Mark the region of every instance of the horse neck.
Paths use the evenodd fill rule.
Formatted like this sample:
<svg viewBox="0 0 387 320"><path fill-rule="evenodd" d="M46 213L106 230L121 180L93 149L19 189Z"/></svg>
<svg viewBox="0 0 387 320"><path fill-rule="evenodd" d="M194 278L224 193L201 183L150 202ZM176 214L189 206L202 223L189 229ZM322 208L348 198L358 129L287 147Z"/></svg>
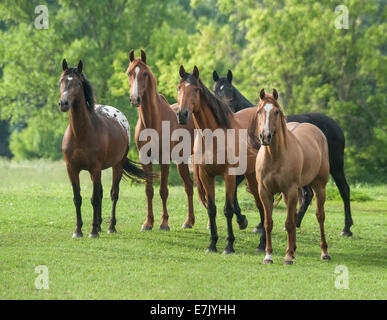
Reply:
<svg viewBox="0 0 387 320"><path fill-rule="evenodd" d="M146 90L141 98L142 102L138 109L140 118L144 127L147 128L155 128L161 124L161 120L159 107L157 103L158 99L158 94L156 85L151 83L153 82L149 80L149 82Z"/></svg>
<svg viewBox="0 0 387 320"><path fill-rule="evenodd" d="M285 120L283 118L280 125L277 129L275 133L269 146L264 147L266 151L266 155L271 159L269 160L281 159L284 154L287 148L288 138L288 131Z"/></svg>
<svg viewBox="0 0 387 320"><path fill-rule="evenodd" d="M235 96L235 98L234 99L230 101L230 106L235 110L239 110L255 106L234 87L233 88Z"/></svg>
<svg viewBox="0 0 387 320"><path fill-rule="evenodd" d="M74 136L78 139L90 134L91 128L91 121L89 113L87 109L86 102L84 97L78 98L70 109L69 114L70 124L70 128Z"/></svg>
<svg viewBox="0 0 387 320"><path fill-rule="evenodd" d="M193 118L195 126L198 129L204 130L205 129L209 129L212 131L214 131L220 127L217 123L216 119L211 110L206 100L201 97L200 100L200 106L198 111L193 112Z"/></svg>

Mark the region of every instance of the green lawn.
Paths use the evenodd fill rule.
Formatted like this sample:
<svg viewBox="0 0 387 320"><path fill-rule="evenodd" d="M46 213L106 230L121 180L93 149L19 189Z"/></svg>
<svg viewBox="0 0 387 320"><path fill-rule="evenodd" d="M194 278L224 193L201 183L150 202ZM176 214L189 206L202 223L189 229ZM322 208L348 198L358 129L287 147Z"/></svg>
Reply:
<svg viewBox="0 0 387 320"><path fill-rule="evenodd" d="M350 238L339 236L344 223L343 206L333 185L329 184L326 208L326 234L332 261L320 261L319 232L313 204L306 215L301 228L297 233L296 263L292 266L283 266L286 244L286 234L283 230L285 218L285 209L283 203L275 210L273 235L274 265L262 265L264 254L255 252L259 237L251 232L258 221L258 214L251 196L243 186L239 191L240 204L249 221L249 227L241 232L235 223L235 254L226 256L221 254L226 243L226 223L223 213L224 187L219 183L217 187L218 227L218 254L206 254L205 250L209 242L209 232L206 228L207 214L195 195L196 226L191 230L180 229L186 217L186 199L183 187L176 184L170 187L168 204L171 232L157 231L161 218L161 200L155 187L154 208L156 223L154 230L149 232L139 232L146 215L146 200L143 185L133 185L123 180L117 210L117 234L106 234L111 206L109 194L111 183L111 170L104 171L103 231L99 239L89 239L87 236L91 229L92 210L90 199L92 190L88 173L82 172L81 179L83 201L84 239L72 239L72 233L75 227L75 211L72 199L72 190L62 161L53 163L41 161L17 163L2 161L0 165L0 299L387 299L386 269L387 263L387 195L385 186L351 186L353 193L352 211L355 224L352 229L354 236ZM46 265L49 273L49 290L35 289L35 266ZM342 264L348 268L349 289L336 289L335 267Z"/></svg>

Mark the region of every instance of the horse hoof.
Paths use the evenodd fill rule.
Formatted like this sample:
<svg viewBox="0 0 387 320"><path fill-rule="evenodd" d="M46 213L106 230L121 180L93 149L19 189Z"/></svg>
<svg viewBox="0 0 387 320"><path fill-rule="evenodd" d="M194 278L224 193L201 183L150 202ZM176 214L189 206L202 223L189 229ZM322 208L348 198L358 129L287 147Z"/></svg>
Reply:
<svg viewBox="0 0 387 320"><path fill-rule="evenodd" d="M217 249L212 247L208 247L206 250L206 253L216 253L217 251Z"/></svg>
<svg viewBox="0 0 387 320"><path fill-rule="evenodd" d="M321 260L327 260L327 261L331 260L331 258L329 254L324 254L326 255L321 255Z"/></svg>
<svg viewBox="0 0 387 320"><path fill-rule="evenodd" d="M73 239L80 238L84 237L83 236L83 233L81 232L74 232L72 236Z"/></svg>
<svg viewBox="0 0 387 320"><path fill-rule="evenodd" d="M90 233L89 236L89 238L98 238L99 236L99 234L97 233Z"/></svg>
<svg viewBox="0 0 387 320"><path fill-rule="evenodd" d="M192 229L192 225L185 223L182 225L183 230L184 229Z"/></svg>
<svg viewBox="0 0 387 320"><path fill-rule="evenodd" d="M348 231L343 229L341 233L342 237L343 236L349 237L353 235L351 231L349 229Z"/></svg>
<svg viewBox="0 0 387 320"><path fill-rule="evenodd" d="M109 228L107 232L109 234L117 233L116 229L114 228Z"/></svg>
<svg viewBox="0 0 387 320"><path fill-rule="evenodd" d="M260 226L258 226L254 228L253 232L256 234L263 234L264 230L264 228Z"/></svg>
<svg viewBox="0 0 387 320"><path fill-rule="evenodd" d="M294 263L294 261L292 260L285 260L284 263L284 265L293 265Z"/></svg>
<svg viewBox="0 0 387 320"><path fill-rule="evenodd" d="M147 225L143 226L142 225L141 232L146 231L151 231L153 227L151 226L145 226Z"/></svg>
<svg viewBox="0 0 387 320"><path fill-rule="evenodd" d="M240 223L238 221L239 229L242 230L243 230L247 228L248 226L248 221L246 217L247 216L243 216L244 220Z"/></svg>
<svg viewBox="0 0 387 320"><path fill-rule="evenodd" d="M167 225L161 225L158 230L166 231L170 231L170 227Z"/></svg>
<svg viewBox="0 0 387 320"><path fill-rule="evenodd" d="M223 255L224 253L226 255L235 253L235 251L236 250L227 248L223 251Z"/></svg>
<svg viewBox="0 0 387 320"><path fill-rule="evenodd" d="M269 259L264 259L263 262L264 265L269 264L273 264L273 260Z"/></svg>

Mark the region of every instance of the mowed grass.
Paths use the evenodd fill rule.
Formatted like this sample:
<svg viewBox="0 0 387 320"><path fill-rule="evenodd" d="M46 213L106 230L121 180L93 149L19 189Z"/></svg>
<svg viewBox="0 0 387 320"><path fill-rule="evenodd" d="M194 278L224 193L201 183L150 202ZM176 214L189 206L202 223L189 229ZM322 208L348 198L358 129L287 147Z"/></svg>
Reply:
<svg viewBox="0 0 387 320"><path fill-rule="evenodd" d="M104 197L103 204L103 230L99 239L89 239L87 236L91 229L92 211L90 200L92 189L88 173L82 172L81 179L83 201L84 239L71 239L75 224L75 211L72 199L72 191L63 162L48 162L40 161L17 163L2 161L0 165L0 299L387 299L386 271L387 261L387 195L385 186L351 186L356 201L352 201L352 211L355 224L352 229L354 236L350 238L339 236L344 223L343 206L332 183L329 186L326 207L326 234L332 261L320 261L320 236L313 203L306 215L301 229L297 231L296 265L284 266L283 261L286 248L286 233L283 229L285 218L285 208L283 202L274 212L273 247L274 265L262 265L264 254L255 252L259 237L251 232L260 219L251 195L242 186L239 193L240 205L249 222L249 228L240 232L234 218L235 244L236 254L226 256L221 254L226 244L227 229L223 212L224 188L222 184L217 184L218 231L219 237L217 254L206 254L205 250L209 243L209 234L206 211L199 202L195 191L194 202L196 217L196 226L191 230L183 230L181 226L186 217L187 204L184 188L178 185L170 187L168 204L171 232L157 231L161 218L161 203L156 186L154 199L155 229L149 232L139 232L146 215L146 200L143 185L132 185L126 181L121 182L121 191L117 209L117 234L106 234L111 208L110 194L111 170L103 172ZM49 273L49 290L35 288L35 266L46 265ZM348 267L349 289L337 289L335 285L336 277L335 269L339 264Z"/></svg>

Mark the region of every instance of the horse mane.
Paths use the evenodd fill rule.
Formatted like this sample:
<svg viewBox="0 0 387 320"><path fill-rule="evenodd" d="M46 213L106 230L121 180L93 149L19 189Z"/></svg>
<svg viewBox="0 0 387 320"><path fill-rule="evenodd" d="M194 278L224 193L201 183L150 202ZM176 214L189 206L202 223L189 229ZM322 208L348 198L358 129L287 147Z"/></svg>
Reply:
<svg viewBox="0 0 387 320"><path fill-rule="evenodd" d="M95 101L94 92L91 83L87 80L83 74L84 73L79 73L76 68L68 68L64 73L62 76L68 75L72 75L74 74L80 78L84 92L86 103L87 108L90 112L94 111L95 105Z"/></svg>
<svg viewBox="0 0 387 320"><path fill-rule="evenodd" d="M250 147L256 150L258 150L259 149L261 145L257 130L257 120L258 112L256 112L251 119L249 124L248 131L248 143ZM279 108L279 112L282 130L284 133L283 137L285 146L286 144L286 137L285 130L287 130L286 121L283 111L278 102L271 94L266 94L264 99L259 102L257 106L257 111L261 109L262 108L264 104L261 102L264 101L270 103Z"/></svg>
<svg viewBox="0 0 387 320"><path fill-rule="evenodd" d="M202 82L199 77L198 81L199 85L199 86L202 90L201 92L205 99L218 125L222 127L230 128L231 124L230 123L230 117L233 113L230 107L225 103L215 96Z"/></svg>

